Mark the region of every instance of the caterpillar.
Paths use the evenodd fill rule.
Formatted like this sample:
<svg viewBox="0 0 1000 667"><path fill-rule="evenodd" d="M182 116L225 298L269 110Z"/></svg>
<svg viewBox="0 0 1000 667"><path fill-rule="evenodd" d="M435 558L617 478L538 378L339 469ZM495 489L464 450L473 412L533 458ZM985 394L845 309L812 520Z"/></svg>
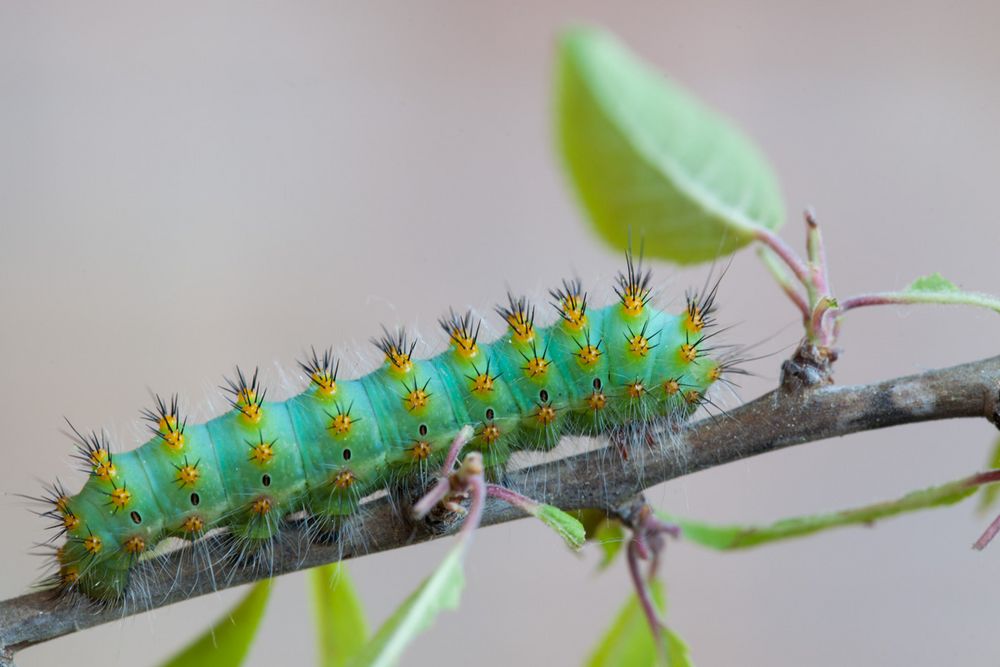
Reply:
<svg viewBox="0 0 1000 667"><path fill-rule="evenodd" d="M453 310L439 321L449 340L448 348L433 358L415 359L416 342L401 328L372 340L385 359L378 369L355 379L344 378L332 351L312 352L299 364L309 383L305 390L284 401L270 401L257 373L239 370L223 385L231 410L202 424L188 423L176 396L167 400L155 395L155 406L142 412L152 437L136 449L115 454L104 432L83 432L70 425L78 461L89 476L82 489L72 497L58 481L40 498L56 532L50 543L66 538L55 550L57 573L46 583L59 592L75 590L96 601L111 602L124 598L133 566L169 537L195 542L221 527L251 551L275 538L286 518L303 512L320 536L335 536L337 528L358 511L361 499L381 489L391 492L424 481L429 469L442 463L451 442L464 425L474 425L474 436L463 451L480 451L488 476L500 476L516 450L551 450L564 435L611 434L665 420L684 420L708 400L705 392L735 366L709 345L715 325L717 283L686 295L684 310L673 315L652 305L651 274L627 252L625 270L616 276L616 300L603 308L591 308L580 280L566 280L549 294L558 317L549 327L536 323L536 307L525 298L512 295L496 310L507 330L493 342L480 341L481 321Z"/></svg>

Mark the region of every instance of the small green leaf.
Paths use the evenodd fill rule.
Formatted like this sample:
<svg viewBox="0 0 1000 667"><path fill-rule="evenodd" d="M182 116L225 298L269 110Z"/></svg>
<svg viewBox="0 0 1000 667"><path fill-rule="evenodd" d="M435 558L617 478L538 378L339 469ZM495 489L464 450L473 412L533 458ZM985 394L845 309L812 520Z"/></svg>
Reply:
<svg viewBox="0 0 1000 667"><path fill-rule="evenodd" d="M586 538L586 532L583 524L571 515L554 506L546 504L540 504L535 514L537 518L557 532L571 549L578 550L583 546Z"/></svg>
<svg viewBox="0 0 1000 667"><path fill-rule="evenodd" d="M713 549L724 550L748 548L771 542L799 537L838 527L855 524L870 524L876 520L900 514L934 507L954 504L973 494L981 482L972 477L930 488L909 493L898 499L828 514L785 519L765 526L716 525L687 520L657 512L660 517L681 527L682 538Z"/></svg>
<svg viewBox="0 0 1000 667"><path fill-rule="evenodd" d="M362 606L348 574L346 566L341 563L333 563L312 569L309 573L317 628L319 663L320 667L341 667L366 643L368 632Z"/></svg>
<svg viewBox="0 0 1000 667"><path fill-rule="evenodd" d="M944 278L938 272L917 279L901 292L890 292L878 293L863 296L870 302L888 304L927 304L966 305L990 309L996 312L1000 312L1000 300L995 296L983 293L963 291L953 283Z"/></svg>
<svg viewBox="0 0 1000 667"><path fill-rule="evenodd" d="M207 631L169 660L161 667L238 667L245 659L265 611L270 592L270 580L265 580L254 585L247 594L234 608Z"/></svg>
<svg viewBox="0 0 1000 667"><path fill-rule="evenodd" d="M348 661L349 667L384 667L395 664L408 644L420 633L429 628L436 616L443 610L457 608L464 584L463 563L467 542L463 540L456 545L438 567L406 600L381 627L371 641Z"/></svg>
<svg viewBox="0 0 1000 667"><path fill-rule="evenodd" d="M632 667L652 667L660 663L657 647L640 603L636 595L632 594L619 612L611 627L593 651L587 663L588 667L617 667L626 665ZM693 664L690 659L687 646L673 631L665 630L664 635L669 667L691 667ZM658 581L652 581L651 591L654 602L662 614L665 610L663 585Z"/></svg>
<svg viewBox="0 0 1000 667"><path fill-rule="evenodd" d="M605 519L596 529L591 539L600 546L603 552L602 559L598 566L598 570L604 570L612 564L624 545L626 538L624 529L622 525L619 521L610 519Z"/></svg>
<svg viewBox="0 0 1000 667"><path fill-rule="evenodd" d="M926 276L921 277L913 281L905 290L908 292L958 292L959 288L953 283L945 278L939 273L935 272Z"/></svg>
<svg viewBox="0 0 1000 667"><path fill-rule="evenodd" d="M614 560L624 543L625 537L623 526L619 521L610 518L604 511L593 509L586 509L582 510L574 510L569 513L582 524L586 533L586 540L597 544L603 551L602 561L597 565L599 571L607 568Z"/></svg>
<svg viewBox="0 0 1000 667"><path fill-rule="evenodd" d="M995 484L986 486L981 490L977 511L981 513L988 512L1000 496L1000 485ZM995 441L988 465L989 469L996 469L1000 468L1000 438Z"/></svg>
<svg viewBox="0 0 1000 667"><path fill-rule="evenodd" d="M752 241L762 228L775 229L783 223L783 205L777 182L768 163L752 142L729 122L637 58L610 35L596 29L579 28L567 31L560 39L556 87L556 115L558 147L571 182L589 218L604 239L619 249L629 246L629 235L643 242L647 254L680 263L704 262L728 254Z"/></svg>

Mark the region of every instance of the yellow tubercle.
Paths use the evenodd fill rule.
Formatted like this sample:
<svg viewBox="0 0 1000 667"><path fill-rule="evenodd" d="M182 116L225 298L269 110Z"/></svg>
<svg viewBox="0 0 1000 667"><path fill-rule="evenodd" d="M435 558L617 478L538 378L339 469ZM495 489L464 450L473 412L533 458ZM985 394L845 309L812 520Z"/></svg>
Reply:
<svg viewBox="0 0 1000 667"><path fill-rule="evenodd" d="M556 415L555 409L550 405L542 405L537 408L536 413L536 417L540 425L546 426L555 421Z"/></svg>
<svg viewBox="0 0 1000 667"><path fill-rule="evenodd" d="M403 397L404 403L408 411L414 411L426 407L429 402L430 394L426 392L423 388L415 388Z"/></svg>
<svg viewBox="0 0 1000 667"><path fill-rule="evenodd" d="M352 418L347 414L336 414L331 420L328 429L339 435L345 435L350 432L352 425Z"/></svg>
<svg viewBox="0 0 1000 667"><path fill-rule="evenodd" d="M578 294L569 294L563 298L560 306L563 319L565 326L570 329L576 331L582 330L586 326L585 303L584 298Z"/></svg>
<svg viewBox="0 0 1000 667"><path fill-rule="evenodd" d="M512 313L507 317L507 321L511 329L513 339L518 342L523 343L528 343L534 340L535 336L535 330L533 322L528 313L521 311L517 311Z"/></svg>
<svg viewBox="0 0 1000 667"><path fill-rule="evenodd" d="M143 552L146 547L146 542L142 537L136 536L132 536L123 542L123 550L130 555L137 555Z"/></svg>
<svg viewBox="0 0 1000 667"><path fill-rule="evenodd" d="M667 396L672 396L677 394L680 390L680 385L678 379L668 379L662 385L665 392Z"/></svg>
<svg viewBox="0 0 1000 667"><path fill-rule="evenodd" d="M621 300L622 308L625 314L629 316L634 317L642 314L645 306L645 302L648 296L641 288L630 286L622 293Z"/></svg>
<svg viewBox="0 0 1000 667"><path fill-rule="evenodd" d="M492 423L484 425L482 433L482 437L485 445L488 446L499 440L501 433L499 427Z"/></svg>
<svg viewBox="0 0 1000 667"><path fill-rule="evenodd" d="M493 391L494 385L494 378L487 373L481 373L471 379L471 391L475 394L484 394Z"/></svg>
<svg viewBox="0 0 1000 667"><path fill-rule="evenodd" d="M547 371L551 362L547 359L535 356L528 360L523 369L528 376L533 378L545 374Z"/></svg>
<svg viewBox="0 0 1000 667"><path fill-rule="evenodd" d="M428 459L432 453L432 446L426 441L420 440L415 442L409 451L412 458L417 461L422 461Z"/></svg>
<svg viewBox="0 0 1000 667"><path fill-rule="evenodd" d="M595 389L585 400L586 405L590 410L597 411L603 410L607 404L607 397L602 391Z"/></svg>
<svg viewBox="0 0 1000 667"><path fill-rule="evenodd" d="M260 496L253 501L250 506L250 511L254 514L260 516L266 515L268 513L272 510L273 506L272 500L266 496Z"/></svg>
<svg viewBox="0 0 1000 667"><path fill-rule="evenodd" d="M101 551L104 546L100 537L95 535L91 535L83 540L82 544L85 550L92 555L95 555Z"/></svg>
<svg viewBox="0 0 1000 667"><path fill-rule="evenodd" d="M123 509L129 504L132 498L132 493L123 486L114 489L108 494L110 503L114 507L116 511Z"/></svg>
<svg viewBox="0 0 1000 667"><path fill-rule="evenodd" d="M335 488L342 490L349 489L355 483L357 478L351 470L343 470L336 474L333 479L333 484Z"/></svg>
<svg viewBox="0 0 1000 667"><path fill-rule="evenodd" d="M262 408L259 404L253 403L252 404L240 406L238 409L244 421L250 424L257 424L261 421L263 414Z"/></svg>
<svg viewBox="0 0 1000 667"><path fill-rule="evenodd" d="M116 477L117 477L117 467L107 459L94 467L93 472L94 475L103 481L109 481Z"/></svg>
<svg viewBox="0 0 1000 667"><path fill-rule="evenodd" d="M195 486L200 477L200 473L198 470L196 465L187 464L177 467L177 475L176 480L181 487Z"/></svg>
<svg viewBox="0 0 1000 667"><path fill-rule="evenodd" d="M598 347L589 344L582 347L575 353L581 366L587 367L597 363L601 356L601 353Z"/></svg>
<svg viewBox="0 0 1000 667"><path fill-rule="evenodd" d="M682 319L682 323L685 331L692 334L700 333L704 327L704 318L701 309L696 305L692 303L684 312Z"/></svg>
<svg viewBox="0 0 1000 667"><path fill-rule="evenodd" d="M177 430L171 430L161 434L164 445L172 451L176 452L180 451L184 448L185 440L183 433Z"/></svg>
<svg viewBox="0 0 1000 667"><path fill-rule="evenodd" d="M689 343L683 343L678 350L678 355L681 361L685 363L693 363L698 356L697 347Z"/></svg>
<svg viewBox="0 0 1000 667"><path fill-rule="evenodd" d="M251 445L251 449L250 460L261 466L268 463L275 457L274 442L266 442L262 439L259 443Z"/></svg>
<svg viewBox="0 0 1000 667"><path fill-rule="evenodd" d="M337 384L329 372L316 372L309 377L316 386L316 394L322 397L333 397L337 392Z"/></svg>
<svg viewBox="0 0 1000 667"><path fill-rule="evenodd" d="M632 382L626 383L626 393L629 398L634 399L640 398L647 392L644 384L641 380L637 379Z"/></svg>
<svg viewBox="0 0 1000 667"><path fill-rule="evenodd" d="M79 568L75 565L67 565L60 568L59 574L61 583L65 588L71 586L77 582L79 578Z"/></svg>
<svg viewBox="0 0 1000 667"><path fill-rule="evenodd" d="M204 530L205 526L204 520L200 517L196 515L193 515L186 518L182 523L180 529L187 534L199 534Z"/></svg>
<svg viewBox="0 0 1000 667"><path fill-rule="evenodd" d="M409 354L393 347L386 354L386 362L389 368L401 374L409 373L413 368L413 363Z"/></svg>
<svg viewBox="0 0 1000 667"><path fill-rule="evenodd" d="M691 389L684 393L684 398L687 403L693 405L698 404L702 398L702 393L695 389Z"/></svg>
<svg viewBox="0 0 1000 667"><path fill-rule="evenodd" d="M628 350L633 354L644 358L650 351L650 342L642 333L634 335L628 339Z"/></svg>

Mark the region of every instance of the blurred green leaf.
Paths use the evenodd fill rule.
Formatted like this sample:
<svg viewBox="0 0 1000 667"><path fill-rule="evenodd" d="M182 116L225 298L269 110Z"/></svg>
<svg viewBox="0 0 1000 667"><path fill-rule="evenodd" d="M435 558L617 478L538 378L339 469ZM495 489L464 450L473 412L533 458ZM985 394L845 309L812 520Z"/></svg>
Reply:
<svg viewBox="0 0 1000 667"><path fill-rule="evenodd" d="M603 552L602 559L598 566L598 570L604 570L612 564L624 545L626 538L624 529L622 525L618 520L606 519L596 528L592 540L600 546Z"/></svg>
<svg viewBox="0 0 1000 667"><path fill-rule="evenodd" d="M977 509L980 513L985 513L995 504L1000 493L1000 485L995 484L984 487L980 494ZM996 469L1000 468L1000 437L995 441L988 465L989 469Z"/></svg>
<svg viewBox="0 0 1000 667"><path fill-rule="evenodd" d="M704 262L728 254L750 242L760 228L776 229L783 223L783 205L777 182L767 161L749 139L726 120L634 56L613 37L598 29L578 28L563 33L559 45L556 91L557 143L570 180L586 212L602 237L618 249L628 247L629 235L644 243L646 254L682 263Z"/></svg>
<svg viewBox="0 0 1000 667"><path fill-rule="evenodd" d="M395 664L408 644L420 633L429 628L438 614L445 609L457 608L464 585L463 562L467 542L463 540L456 545L433 573L407 599L382 626L371 640L346 663L351 667L384 667Z"/></svg>
<svg viewBox="0 0 1000 667"><path fill-rule="evenodd" d="M954 504L975 493L980 482L973 477L930 488L909 493L898 499L828 514L785 519L766 526L714 525L680 518L658 512L660 517L681 527L682 538L713 549L725 550L755 547L770 542L799 537L842 526L857 524L870 524L876 520L900 514L934 507Z"/></svg>
<svg viewBox="0 0 1000 667"><path fill-rule="evenodd" d="M598 565L598 571L603 570L610 566L626 541L623 525L618 521L609 517L604 511L593 509L585 509L583 510L574 510L570 513L584 526L587 541L593 542L599 546L603 552L602 560Z"/></svg>
<svg viewBox="0 0 1000 667"><path fill-rule="evenodd" d="M546 504L540 504L535 513L536 517L559 534L571 549L578 550L583 546L586 538L586 532L583 524L571 515L554 506Z"/></svg>
<svg viewBox="0 0 1000 667"><path fill-rule="evenodd" d="M342 667L366 643L368 632L363 610L345 566L341 563L333 563L312 569L309 573L317 631L320 667Z"/></svg>
<svg viewBox="0 0 1000 667"><path fill-rule="evenodd" d="M161 667L238 667L245 659L265 611L270 592L270 580L265 580L254 585L240 602L211 628L169 660Z"/></svg>
<svg viewBox="0 0 1000 667"><path fill-rule="evenodd" d="M653 636L637 596L633 593L623 606L608 631L595 648L587 663L588 667L653 667L661 662ZM693 664L690 659L687 646L674 632L665 629L664 636L669 667L691 667ZM665 610L665 597L662 584L658 581L652 581L651 586L652 597L662 615Z"/></svg>

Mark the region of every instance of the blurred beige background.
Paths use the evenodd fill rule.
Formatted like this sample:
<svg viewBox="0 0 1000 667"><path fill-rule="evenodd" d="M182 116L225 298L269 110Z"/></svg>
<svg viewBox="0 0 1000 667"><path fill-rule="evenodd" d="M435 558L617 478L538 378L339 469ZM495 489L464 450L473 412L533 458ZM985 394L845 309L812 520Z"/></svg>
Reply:
<svg viewBox="0 0 1000 667"><path fill-rule="evenodd" d="M27 553L43 528L14 493L37 491L36 478L82 480L69 466L70 443L59 432L64 414L82 427L105 427L126 447L138 443L138 413L151 391L178 392L200 415L208 414L218 381L237 363L263 366L278 394L297 388L279 377L307 345L333 344L344 354L372 359L366 341L382 322L417 325L436 345L435 318L450 305L472 305L487 313L507 286L539 292L575 270L603 296L620 258L589 234L568 193L551 150L550 79L554 34L570 21L599 22L743 126L774 161L790 207L786 239L801 244L798 210L813 204L824 224L839 293L900 286L934 269L964 286L997 292L1000 10L989 3L554 3L232 3L228 5L8 2L0 6L0 412L2 437L0 595L23 593L41 563ZM969 504L743 553L720 555L682 544L672 546L666 565L672 624L689 642L699 665L995 665L1000 614L1000 546L980 555L968 547L988 521ZM436 664L458 654L477 664L579 664L629 591L623 567L595 577L593 552L575 560L545 529L525 521L482 531L474 546L463 603L414 644L403 664ZM866 503L966 474L983 466L994 433L985 421L921 425L823 442L693 475L651 490L651 499L674 512L718 521L760 521ZM845 325L837 379L852 384L996 354L1000 319L967 309L857 312ZM237 595L229 591L72 636L23 653L20 665L102 664L107 667L153 664L207 626ZM778 356L755 363L742 395L749 399L773 385L781 356L796 339L795 315L750 253L739 254L722 288L722 316L739 342L761 341ZM282 578L249 664L311 664L315 648L302 575ZM447 541L352 561L350 568L376 626L439 560ZM656 279L675 298L705 274L657 266Z"/></svg>

